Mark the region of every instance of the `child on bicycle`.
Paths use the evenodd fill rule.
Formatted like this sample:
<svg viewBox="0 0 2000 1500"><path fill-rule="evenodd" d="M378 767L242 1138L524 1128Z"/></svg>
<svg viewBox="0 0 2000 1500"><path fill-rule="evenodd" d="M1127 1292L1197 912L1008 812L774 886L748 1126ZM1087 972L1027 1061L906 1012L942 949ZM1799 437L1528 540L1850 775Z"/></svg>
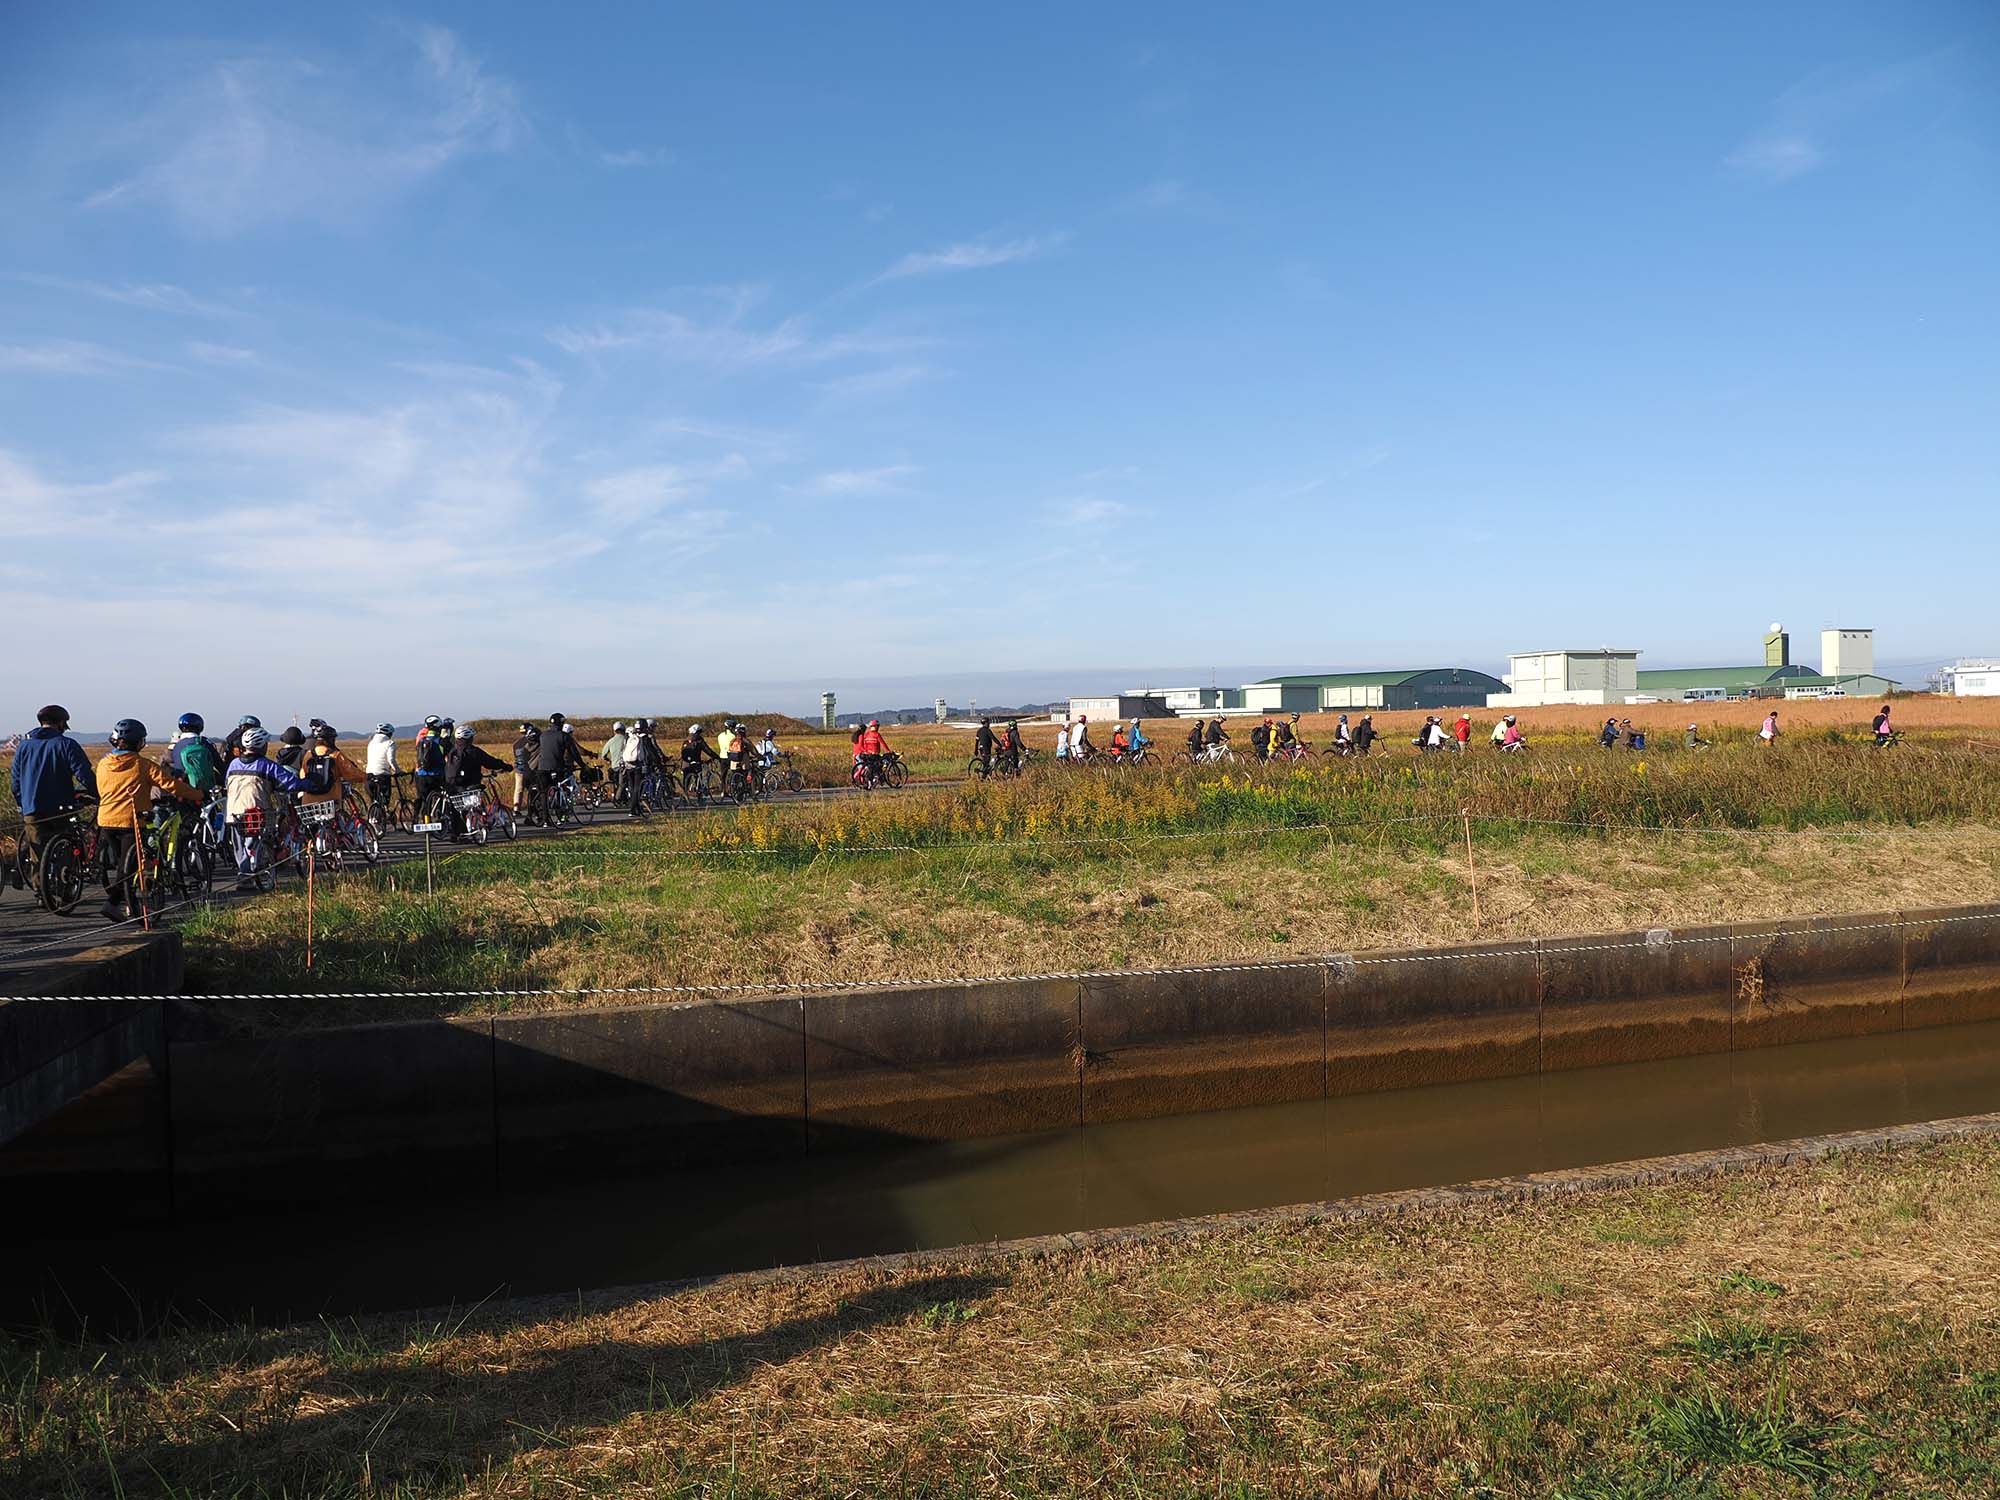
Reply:
<svg viewBox="0 0 2000 1500"><path fill-rule="evenodd" d="M117 922L137 915L137 892L132 881L139 861L139 818L150 806L155 789L189 804L199 803L199 796L186 781L140 754L147 740L146 725L135 719L122 719L115 727L110 738L111 752L96 767L98 844L106 895L105 916Z"/></svg>
<svg viewBox="0 0 2000 1500"><path fill-rule="evenodd" d="M252 727L243 734L241 752L229 765L226 775L226 817L231 833L238 874L238 891L253 889L255 877L267 868L265 853L277 807L275 790L298 796L306 793L307 787L299 776L266 755L270 737L262 727Z"/></svg>

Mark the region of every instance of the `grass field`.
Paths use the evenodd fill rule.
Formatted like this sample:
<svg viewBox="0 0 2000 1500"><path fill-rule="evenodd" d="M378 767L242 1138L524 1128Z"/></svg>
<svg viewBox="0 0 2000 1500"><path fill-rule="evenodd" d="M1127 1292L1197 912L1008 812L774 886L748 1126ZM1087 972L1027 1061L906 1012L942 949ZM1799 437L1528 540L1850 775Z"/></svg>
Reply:
<svg viewBox="0 0 2000 1500"><path fill-rule="evenodd" d="M571 1497L1185 1497L1768 1497L1968 1497L2000 1494L2000 1143L1977 1141L1762 1170L1744 1176L1535 1204L1440 1211L1373 1225L1301 1225L898 1271L850 1270L772 1284L730 1282L637 1300L604 1298L256 1330L189 1331L131 1344L20 1338L0 1345L0 1471L20 1496Z"/></svg>
<svg viewBox="0 0 2000 1500"><path fill-rule="evenodd" d="M190 985L206 992L559 988L924 979L1309 955L1376 947L1991 900L2000 885L2000 761L1943 740L1885 752L1819 739L1767 752L1748 742L1641 756L1553 740L1533 757L1387 755L1311 768L1041 772L1016 782L936 787L831 803L775 805L454 855L442 864L434 900L404 870L321 886L312 972L304 970L304 904L299 892L198 914L188 924ZM260 1024L315 1024L570 1001L401 998L361 1002L215 1002Z"/></svg>

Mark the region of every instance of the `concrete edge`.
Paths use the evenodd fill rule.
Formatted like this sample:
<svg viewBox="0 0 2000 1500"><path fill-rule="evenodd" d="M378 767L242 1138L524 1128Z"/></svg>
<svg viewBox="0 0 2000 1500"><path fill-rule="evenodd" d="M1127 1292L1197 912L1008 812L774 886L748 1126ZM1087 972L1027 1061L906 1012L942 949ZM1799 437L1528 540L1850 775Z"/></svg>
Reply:
<svg viewBox="0 0 2000 1500"><path fill-rule="evenodd" d="M1093 1249L1190 1241L1220 1235L1322 1223L1363 1223L1473 1208L1518 1205L1558 1198L1604 1194L1667 1183L1699 1181L1853 1154L1873 1154L1962 1140L2000 1136L1999 1112L1749 1145L1309 1203L1108 1228L934 1248L590 1290L507 1299L502 1305L525 1313L602 1311L697 1289L749 1289L800 1284L824 1277L861 1271L880 1275L1035 1259ZM385 1316L413 1316L445 1309L413 1309Z"/></svg>

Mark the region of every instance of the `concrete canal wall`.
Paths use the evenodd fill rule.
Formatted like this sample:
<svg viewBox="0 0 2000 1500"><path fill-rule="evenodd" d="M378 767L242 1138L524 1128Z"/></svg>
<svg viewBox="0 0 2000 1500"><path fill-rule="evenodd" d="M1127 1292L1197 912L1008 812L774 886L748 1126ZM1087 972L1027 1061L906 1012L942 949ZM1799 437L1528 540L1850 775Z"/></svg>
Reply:
<svg viewBox="0 0 2000 1500"><path fill-rule="evenodd" d="M782 996L307 1032L287 1036L171 1041L169 1109L177 1196L190 1205L329 1191L329 1179L350 1178L353 1189L502 1190L555 1173L606 1172L1057 1129L1110 1121L1726 1051L2000 1017L2000 905L1344 956L1326 961Z"/></svg>

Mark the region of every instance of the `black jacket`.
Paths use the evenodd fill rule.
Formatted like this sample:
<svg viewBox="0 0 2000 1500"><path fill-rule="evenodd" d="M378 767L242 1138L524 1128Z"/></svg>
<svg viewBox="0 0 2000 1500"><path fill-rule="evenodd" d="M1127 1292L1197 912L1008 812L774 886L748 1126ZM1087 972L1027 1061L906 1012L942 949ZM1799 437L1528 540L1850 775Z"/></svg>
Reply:
<svg viewBox="0 0 2000 1500"><path fill-rule="evenodd" d="M535 755L534 768L540 772L554 774L570 768L581 769L583 763L581 754L576 747L573 736L558 727L552 727L551 731L543 733Z"/></svg>
<svg viewBox="0 0 2000 1500"><path fill-rule="evenodd" d="M479 786L484 770L503 774L513 769L511 765L487 753L476 744L460 742L447 762L447 784L454 788L466 789Z"/></svg>
<svg viewBox="0 0 2000 1500"><path fill-rule="evenodd" d="M975 738L975 751L982 758L990 758L996 747L996 736L990 727L982 726L978 731Z"/></svg>
<svg viewBox="0 0 2000 1500"><path fill-rule="evenodd" d="M538 732L530 732L517 737L512 746L512 751L516 769L525 770L533 768L540 738Z"/></svg>

